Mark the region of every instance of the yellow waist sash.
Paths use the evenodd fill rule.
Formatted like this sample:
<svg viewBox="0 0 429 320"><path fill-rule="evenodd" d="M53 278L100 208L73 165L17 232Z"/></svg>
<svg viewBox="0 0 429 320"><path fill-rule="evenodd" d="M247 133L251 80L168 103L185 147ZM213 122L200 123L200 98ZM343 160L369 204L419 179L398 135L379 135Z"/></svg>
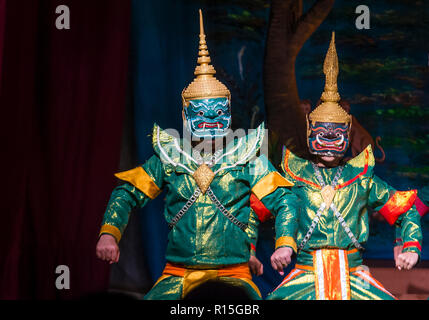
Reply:
<svg viewBox="0 0 429 320"><path fill-rule="evenodd" d="M223 267L218 269L200 269L177 265L167 262L167 263L161 277L158 279L157 283L167 277L172 276L183 277L183 282L182 297L186 296L190 291L206 281L222 277L229 277L241 279L251 285L256 292L260 295L259 288L252 282L252 278L248 264L246 263Z"/></svg>

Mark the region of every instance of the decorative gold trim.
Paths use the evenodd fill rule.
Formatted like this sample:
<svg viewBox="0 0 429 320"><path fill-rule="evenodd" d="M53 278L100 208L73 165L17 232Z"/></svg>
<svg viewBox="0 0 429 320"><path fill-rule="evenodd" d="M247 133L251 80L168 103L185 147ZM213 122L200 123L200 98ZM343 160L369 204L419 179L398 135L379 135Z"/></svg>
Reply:
<svg viewBox="0 0 429 320"><path fill-rule="evenodd" d="M122 180L130 183L140 190L151 199L155 199L161 192L162 190L157 186L153 180L146 172L142 167L138 167L133 169L115 174L116 177Z"/></svg>
<svg viewBox="0 0 429 320"><path fill-rule="evenodd" d="M121 238L121 234L120 230L116 227L112 225L106 224L104 224L101 228L99 235L100 236L103 234L109 234L115 237L117 243L119 243L119 242Z"/></svg>
<svg viewBox="0 0 429 320"><path fill-rule="evenodd" d="M233 279L238 279L246 282L256 291L259 296L261 296L259 290L253 282L248 263L245 263L233 265L227 265L218 269L204 269L200 266L196 265L192 266L177 265L167 262L162 275L160 279L158 279L157 284L162 280L169 276L183 277L182 298L186 296L193 289L204 282L222 277L227 277ZM213 266L209 267L213 268Z"/></svg>
<svg viewBox="0 0 429 320"><path fill-rule="evenodd" d="M321 194L325 204L326 204L326 207L329 208L335 195L336 191L331 185L326 185L328 186L323 187L321 191Z"/></svg>
<svg viewBox="0 0 429 320"><path fill-rule="evenodd" d="M192 175L196 182L202 193L205 194L205 193L213 180L213 179L215 175L213 171L205 164L201 164L198 168Z"/></svg>
<svg viewBox="0 0 429 320"><path fill-rule="evenodd" d="M257 182L255 186L251 190L259 200L270 194L275 191L279 187L289 187L295 185L283 177L277 171L273 171Z"/></svg>
<svg viewBox="0 0 429 320"><path fill-rule="evenodd" d="M389 199L379 211L379 212L386 220L390 225L393 225L399 217L401 215L408 211L413 205L417 196L417 190L411 190L407 191L396 191Z"/></svg>
<svg viewBox="0 0 429 320"><path fill-rule="evenodd" d="M164 274L160 276L153 286L154 288L157 284L158 286L158 283L167 278L172 277L171 275L164 275Z"/></svg>
<svg viewBox="0 0 429 320"><path fill-rule="evenodd" d="M323 70L325 77L325 87L321 97L322 102L314 111L309 114L309 119L313 125L317 122L346 123L351 125L351 117L338 103L341 99L338 92L337 79L339 72L338 58L335 46L335 32L333 32L329 48L324 61Z"/></svg>
<svg viewBox="0 0 429 320"><path fill-rule="evenodd" d="M287 246L291 247L294 251L296 254L297 250L297 246L295 241L292 237L284 236L283 237L279 237L276 241L275 245L275 249L279 248L280 247Z"/></svg>
<svg viewBox="0 0 429 320"><path fill-rule="evenodd" d="M184 297L191 291L206 281L216 279L218 276L218 270L213 269L211 270L198 270L186 269L183 277L182 298Z"/></svg>
<svg viewBox="0 0 429 320"><path fill-rule="evenodd" d="M211 98L225 97L231 100L231 95L227 87L214 77L215 71L214 67L210 64L211 62L205 38L206 38L204 31L203 18L201 8L199 11L200 21L199 50L197 64L194 74L196 77L182 92L182 98L183 106L185 107L189 106L189 100Z"/></svg>
<svg viewBox="0 0 429 320"><path fill-rule="evenodd" d="M323 68L323 72L325 75L325 86L323 94L322 92L321 100L324 102L339 102L341 98L338 92L337 81L338 76L339 72L339 67L338 56L336 51L335 40L335 32L332 32L331 41L327 53L325 57Z"/></svg>

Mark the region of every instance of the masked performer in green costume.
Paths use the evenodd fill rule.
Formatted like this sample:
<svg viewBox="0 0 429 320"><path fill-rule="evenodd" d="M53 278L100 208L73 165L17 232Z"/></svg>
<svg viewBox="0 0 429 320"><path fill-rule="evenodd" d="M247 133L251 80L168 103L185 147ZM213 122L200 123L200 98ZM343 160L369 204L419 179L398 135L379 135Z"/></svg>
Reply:
<svg viewBox="0 0 429 320"><path fill-rule="evenodd" d="M144 299L181 299L191 290L206 281L215 279L241 287L254 299L260 299L259 290L252 281L248 263L257 232L258 218L250 209L249 200L251 194L276 214L280 213L285 216L294 215L293 206L297 200L287 187L293 185L276 171L264 155L257 156L263 140L264 130L263 124L249 134L231 139L230 143L222 143L232 135L231 130L230 90L214 77L215 72L208 53L203 26L202 15L200 10L200 35L198 64L195 70L196 79L182 92L184 125L192 137L180 139L155 125L153 132L153 146L155 154L141 166L115 175L126 183L113 191L104 216L96 254L102 259L112 263L118 261L119 253L117 245L127 224L130 211L134 208L143 206L166 189L164 216L170 227L166 257L167 263L162 275Z"/></svg>
<svg viewBox="0 0 429 320"><path fill-rule="evenodd" d="M401 269L410 269L417 263L421 249L422 235L420 225L420 217L414 205L416 191L397 191L373 173L374 157L370 146L357 156L347 162L341 161L349 144L349 134L351 126L351 116L338 105L340 98L337 88L338 61L333 34L330 46L323 67L326 78L325 90L321 98L322 103L309 115L307 121L309 150L315 157L314 161L301 159L285 148L282 165L286 178L291 180L294 184L293 190L303 203L299 207L303 209L292 219L285 218L280 215L275 219L287 225L288 232L282 235L296 239L293 245L278 248L270 259L275 270L281 271L289 262L293 251L297 254L296 266L270 295L267 299L319 299L323 300L356 299L395 299L362 265L362 252L369 235L367 206L379 211L390 224L399 226L405 246L401 255ZM282 243L282 237L278 237L276 241Z"/></svg>

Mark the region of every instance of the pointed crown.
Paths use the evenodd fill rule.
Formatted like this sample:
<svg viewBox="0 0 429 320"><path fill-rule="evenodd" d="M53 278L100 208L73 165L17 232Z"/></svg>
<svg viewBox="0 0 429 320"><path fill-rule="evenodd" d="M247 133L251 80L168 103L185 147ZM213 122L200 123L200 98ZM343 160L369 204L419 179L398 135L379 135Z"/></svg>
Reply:
<svg viewBox="0 0 429 320"><path fill-rule="evenodd" d="M194 73L196 77L182 92L182 98L183 106L189 106L189 100L210 98L227 97L230 101L230 92L227 87L214 77L215 71L214 67L210 64L211 60L207 48L206 39L205 41L206 36L204 32L203 18L201 8L199 11L200 21L199 50L197 64Z"/></svg>
<svg viewBox="0 0 429 320"><path fill-rule="evenodd" d="M341 100L337 86L337 80L339 69L338 58L335 45L335 32L332 32L331 42L324 61L323 70L325 77L325 87L321 97L322 103L313 111L309 115L309 119L312 123L319 122L346 123L351 124L351 116L337 103Z"/></svg>

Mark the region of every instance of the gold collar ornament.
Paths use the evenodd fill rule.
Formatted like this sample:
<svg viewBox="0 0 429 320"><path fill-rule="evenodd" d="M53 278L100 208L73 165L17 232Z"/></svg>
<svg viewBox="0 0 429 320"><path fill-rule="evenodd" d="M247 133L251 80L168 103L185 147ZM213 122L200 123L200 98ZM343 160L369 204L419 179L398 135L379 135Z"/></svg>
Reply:
<svg viewBox="0 0 429 320"><path fill-rule="evenodd" d="M336 192L334 188L330 185L326 185L326 186L322 188L321 193L324 203L326 204L326 208L328 208L330 207Z"/></svg>
<svg viewBox="0 0 429 320"><path fill-rule="evenodd" d="M211 60L207 48L206 39L205 41L206 36L204 32L203 18L201 8L199 11L200 20L199 49L197 64L198 63L193 74L197 77L182 91L182 99L183 107L189 107L189 100L199 99L216 98L226 97L230 102L231 98L231 94L227 87L213 76L217 73L211 64Z"/></svg>
<svg viewBox="0 0 429 320"><path fill-rule="evenodd" d="M322 103L313 111L309 115L307 121L307 127L309 132L308 119L313 125L317 122L321 122L342 123L349 124L349 131L350 129L352 120L351 115L346 112L338 103L341 99L338 92L337 81L339 70L338 58L335 45L335 32L332 32L331 42L324 61L323 70L325 77L325 87L321 97Z"/></svg>
<svg viewBox="0 0 429 320"><path fill-rule="evenodd" d="M202 193L205 194L213 179L215 175L208 165L204 164L203 164L198 167L198 168L192 175L196 182Z"/></svg>

